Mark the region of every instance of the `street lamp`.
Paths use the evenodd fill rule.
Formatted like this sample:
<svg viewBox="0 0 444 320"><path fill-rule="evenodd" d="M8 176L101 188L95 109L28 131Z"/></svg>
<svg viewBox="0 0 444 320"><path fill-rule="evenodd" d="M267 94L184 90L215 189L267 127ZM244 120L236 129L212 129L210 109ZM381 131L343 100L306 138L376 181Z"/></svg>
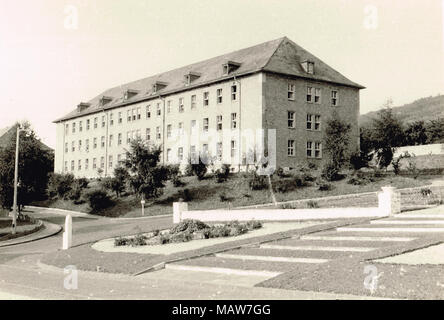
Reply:
<svg viewBox="0 0 444 320"><path fill-rule="evenodd" d="M141 201L142 215L143 217L144 215L144 209L145 201L144 196Z"/></svg>
<svg viewBox="0 0 444 320"><path fill-rule="evenodd" d="M17 204L17 196L18 174L18 168L19 146L19 137L20 131L24 131L20 124L18 126L17 124L16 143L15 161L14 182L14 197L13 201L12 222L12 234L16 234L17 216L18 211Z"/></svg>

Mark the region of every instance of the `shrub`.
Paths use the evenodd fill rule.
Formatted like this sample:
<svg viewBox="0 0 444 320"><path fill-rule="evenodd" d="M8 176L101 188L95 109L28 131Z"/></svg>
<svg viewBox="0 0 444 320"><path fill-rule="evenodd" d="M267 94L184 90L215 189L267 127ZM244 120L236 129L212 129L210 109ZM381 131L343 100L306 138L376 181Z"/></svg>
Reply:
<svg viewBox="0 0 444 320"><path fill-rule="evenodd" d="M133 246L143 246L147 244L146 241L147 240L146 236L142 235L143 234L139 234L134 237L130 239L129 240L129 245Z"/></svg>
<svg viewBox="0 0 444 320"><path fill-rule="evenodd" d="M226 196L225 192L222 192L219 196L221 202L225 202L229 200L230 199Z"/></svg>
<svg viewBox="0 0 444 320"><path fill-rule="evenodd" d="M182 201L188 202L192 201L193 197L191 191L187 188L180 190L180 197L184 200Z"/></svg>
<svg viewBox="0 0 444 320"><path fill-rule="evenodd" d="M295 175L293 179L293 181L295 185L295 186L300 187L306 186L307 184L305 177L305 175Z"/></svg>
<svg viewBox="0 0 444 320"><path fill-rule="evenodd" d="M258 175L256 171L252 171L254 172L250 173L249 182L249 186L251 190L262 190L267 188L268 184L265 176L263 175Z"/></svg>
<svg viewBox="0 0 444 320"><path fill-rule="evenodd" d="M124 237L120 237L122 236L115 238L114 241L114 246L124 246L128 245L129 241L129 239Z"/></svg>
<svg viewBox="0 0 444 320"><path fill-rule="evenodd" d="M317 186L318 184L318 189L321 191L327 191L332 189L332 185L326 181L321 179L316 182Z"/></svg>
<svg viewBox="0 0 444 320"><path fill-rule="evenodd" d="M321 177L326 180L329 181L334 181L339 179L339 169L337 165L335 165L332 161L328 161L324 166L322 170Z"/></svg>
<svg viewBox="0 0 444 320"><path fill-rule="evenodd" d="M223 164L222 168L217 170L216 171L214 177L215 175L216 181L217 183L221 183L227 181L228 178L230 173L230 166L227 164Z"/></svg>
<svg viewBox="0 0 444 320"><path fill-rule="evenodd" d="M408 171L410 175L412 175L414 179L417 179L420 173L420 171L418 170L416 165L414 161L409 161L408 168L407 166L407 171Z"/></svg>
<svg viewBox="0 0 444 320"><path fill-rule="evenodd" d="M431 195L432 194L432 190L429 188L422 188L420 191L422 196L425 197L427 197Z"/></svg>
<svg viewBox="0 0 444 320"><path fill-rule="evenodd" d="M209 228L210 227L206 224L198 220L188 219L181 222L174 227L170 230L170 234L181 233L179 232L187 231L191 233Z"/></svg>
<svg viewBox="0 0 444 320"><path fill-rule="evenodd" d="M85 197L90 207L92 212L98 212L112 205L112 203L111 199L105 190L94 190L85 194Z"/></svg>
<svg viewBox="0 0 444 320"><path fill-rule="evenodd" d="M246 223L246 226L248 230L253 230L258 229L262 227L262 223L259 221L251 220Z"/></svg>
<svg viewBox="0 0 444 320"><path fill-rule="evenodd" d="M315 201L311 200L307 202L307 207L310 208L319 208L319 204Z"/></svg>
<svg viewBox="0 0 444 320"><path fill-rule="evenodd" d="M191 175L193 175L197 176L198 180L203 180L208 170L208 164L207 159L200 155L199 160L200 161L195 161L196 159L193 162L193 158L188 164L185 171L187 175L193 176Z"/></svg>
<svg viewBox="0 0 444 320"><path fill-rule="evenodd" d="M370 156L361 151L357 151L353 153L352 153L350 157L350 163L351 167L355 170L358 170L364 167L368 167L368 163L370 159Z"/></svg>
<svg viewBox="0 0 444 320"><path fill-rule="evenodd" d="M81 189L86 189L88 187L89 181L87 178L78 178L77 177L76 182Z"/></svg>
<svg viewBox="0 0 444 320"><path fill-rule="evenodd" d="M308 163L308 168L312 170L317 170L317 165L315 163L311 162Z"/></svg>
<svg viewBox="0 0 444 320"><path fill-rule="evenodd" d="M75 179L73 174L65 174L51 173L49 178L48 185L48 193L51 198L56 196L61 199L66 199L74 184Z"/></svg>

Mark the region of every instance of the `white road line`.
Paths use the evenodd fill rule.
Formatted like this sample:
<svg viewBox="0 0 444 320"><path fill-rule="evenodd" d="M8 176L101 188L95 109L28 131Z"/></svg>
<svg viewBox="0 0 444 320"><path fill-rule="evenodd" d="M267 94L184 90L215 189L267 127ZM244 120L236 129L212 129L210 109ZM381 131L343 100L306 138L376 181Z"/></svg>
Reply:
<svg viewBox="0 0 444 320"><path fill-rule="evenodd" d="M361 247L342 247L320 246L300 246L280 245L261 245L260 248L267 249L287 250L308 251L327 251L350 252L368 252L376 249L377 248Z"/></svg>
<svg viewBox="0 0 444 320"><path fill-rule="evenodd" d="M333 241L362 241L389 242L406 242L410 241L415 240L415 238L401 237L377 237L355 236L303 236L299 239L302 240L310 240Z"/></svg>
<svg viewBox="0 0 444 320"><path fill-rule="evenodd" d="M396 219L400 219L417 218L438 218L444 219L444 214L403 214L399 215L396 215Z"/></svg>
<svg viewBox="0 0 444 320"><path fill-rule="evenodd" d="M248 260L271 261L269 262L281 262L302 263L324 263L328 261L328 259L305 258L282 257L268 256L245 255L230 254L218 253L220 254L215 254L216 257L223 258L231 259Z"/></svg>
<svg viewBox="0 0 444 320"><path fill-rule="evenodd" d="M395 225L444 225L444 220L375 220L370 222L370 224L375 224L382 225L380 224Z"/></svg>
<svg viewBox="0 0 444 320"><path fill-rule="evenodd" d="M275 277L281 274L281 272L276 272L256 270L246 270L226 268L210 267L192 266L188 265L170 264L166 264L165 267L166 269L179 270L187 271L208 272L215 273L228 274L248 276L274 277Z"/></svg>
<svg viewBox="0 0 444 320"><path fill-rule="evenodd" d="M343 227L341 228L337 228L337 231L344 232L395 232L416 233L444 233L444 228L419 228L421 227L415 228L364 228L366 227L359 228L347 227Z"/></svg>

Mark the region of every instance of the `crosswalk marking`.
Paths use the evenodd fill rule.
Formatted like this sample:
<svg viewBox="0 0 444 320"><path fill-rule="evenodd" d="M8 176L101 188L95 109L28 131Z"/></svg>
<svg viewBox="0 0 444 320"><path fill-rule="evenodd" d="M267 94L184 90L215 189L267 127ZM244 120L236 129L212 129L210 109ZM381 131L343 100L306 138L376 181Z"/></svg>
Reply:
<svg viewBox="0 0 444 320"><path fill-rule="evenodd" d="M321 246L306 246L274 245L261 245L260 248L265 249L289 250L306 251L336 251L343 252L341 251L352 252L368 252L374 250L375 250L375 248L363 247L343 247Z"/></svg>
<svg viewBox="0 0 444 320"><path fill-rule="evenodd" d="M350 227L343 227L341 228L337 228L337 231L344 232L395 232L416 233L437 233L444 232L444 228L426 228L416 227L406 228L408 227L402 228L403 227L397 228L393 228L389 227L385 228L380 228Z"/></svg>
<svg viewBox="0 0 444 320"><path fill-rule="evenodd" d="M303 236L299 239L304 240L311 240L334 241L365 241L388 242L406 242L411 241L416 239L417 238L403 237L379 237L357 236Z"/></svg>
<svg viewBox="0 0 444 320"><path fill-rule="evenodd" d="M251 270L233 269L229 268L209 267L196 266L188 265L170 264L166 264L165 267L167 269L178 270L189 271L206 272L217 273L228 274L248 276L274 277L275 277L281 274L281 272L276 272L257 270Z"/></svg>
<svg viewBox="0 0 444 320"><path fill-rule="evenodd" d="M399 219L417 218L433 218L444 219L444 214L400 214L402 215L397 215L396 218Z"/></svg>
<svg viewBox="0 0 444 320"><path fill-rule="evenodd" d="M328 261L328 259L306 258L281 257L269 256L244 255L232 254L219 253L214 255L217 257L222 258L232 259L249 260L255 260L275 262L281 262L302 263L324 263Z"/></svg>
<svg viewBox="0 0 444 320"><path fill-rule="evenodd" d="M370 224L374 224L401 225L422 225L420 224L427 225L444 225L444 220L374 220L370 222Z"/></svg>

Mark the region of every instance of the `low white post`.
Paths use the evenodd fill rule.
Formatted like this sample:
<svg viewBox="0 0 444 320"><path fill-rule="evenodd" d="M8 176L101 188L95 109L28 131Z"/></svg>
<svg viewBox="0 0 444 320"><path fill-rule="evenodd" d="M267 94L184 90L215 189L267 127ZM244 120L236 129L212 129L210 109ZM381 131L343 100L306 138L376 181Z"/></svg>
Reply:
<svg viewBox="0 0 444 320"><path fill-rule="evenodd" d="M173 205L173 223L180 223L182 219L182 212L184 211L188 211L188 203L184 202L174 202Z"/></svg>
<svg viewBox="0 0 444 320"><path fill-rule="evenodd" d="M65 250L69 249L72 245L72 217L71 215L67 215L65 221L65 226L63 236L63 244L62 249Z"/></svg>
<svg viewBox="0 0 444 320"><path fill-rule="evenodd" d="M379 209L383 212L388 216L389 216L400 213L401 211L400 196L399 192L396 192L396 187L386 186L381 188L382 192L378 194L378 205Z"/></svg>

